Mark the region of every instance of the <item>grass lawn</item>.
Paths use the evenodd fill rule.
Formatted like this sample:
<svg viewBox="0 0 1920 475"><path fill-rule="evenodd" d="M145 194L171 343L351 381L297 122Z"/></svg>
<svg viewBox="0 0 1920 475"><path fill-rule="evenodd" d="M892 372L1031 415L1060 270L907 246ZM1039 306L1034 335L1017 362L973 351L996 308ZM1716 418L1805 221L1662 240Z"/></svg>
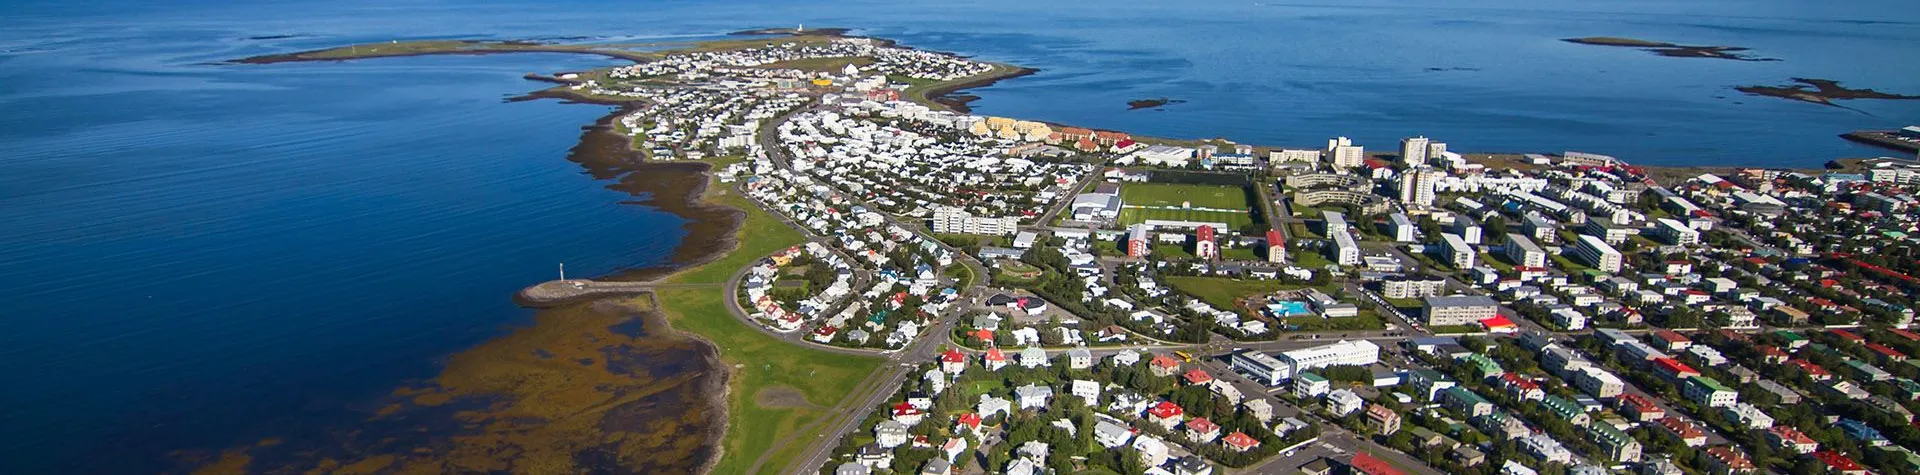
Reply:
<svg viewBox="0 0 1920 475"><path fill-rule="evenodd" d="M1301 285L1283 283L1279 281L1263 280L1242 280L1220 277L1182 276L1164 277L1165 282L1177 290L1187 293L1219 309L1235 309L1234 301L1240 298L1283 290L1305 288Z"/></svg>
<svg viewBox="0 0 1920 475"><path fill-rule="evenodd" d="M728 384L728 429L722 443L727 456L722 457L714 473L744 473L759 457L806 425L830 413L829 409L846 397L882 363L880 359L820 351L770 337L729 314L723 283L733 272L766 255L805 241L802 235L737 194L709 195L708 200L746 210L745 222L736 235L740 246L719 260L675 274L667 280L676 283L710 283L714 286L662 288L657 291L661 311L676 329L701 336L716 346L725 365L736 368ZM755 397L768 387L792 390L804 395L810 407L761 407ZM787 466L813 439L801 438L782 446L762 469L773 472Z"/></svg>
<svg viewBox="0 0 1920 475"><path fill-rule="evenodd" d="M979 75L934 82L908 82L912 86L903 92L902 99L930 107L934 110L941 111L953 110L951 106L933 101L929 96L929 92L949 86L972 82L987 77L1003 77L1013 74L1019 70L1015 67L998 64L992 64L992 70Z"/></svg>
<svg viewBox="0 0 1920 475"><path fill-rule="evenodd" d="M1300 266L1317 271L1335 263L1317 251L1298 250L1290 250L1287 256Z"/></svg>
<svg viewBox="0 0 1920 475"><path fill-rule="evenodd" d="M1250 247L1244 247L1240 248L1227 248L1221 249L1220 253L1222 259L1235 260L1265 260L1264 252L1259 252Z"/></svg>
<svg viewBox="0 0 1920 475"><path fill-rule="evenodd" d="M956 288L961 289L966 289L971 287L977 280L977 278L968 266L957 263L947 267L944 272L945 275L956 278L957 283Z"/></svg>
<svg viewBox="0 0 1920 475"><path fill-rule="evenodd" d="M1504 275L1513 273L1514 265L1507 262L1507 257L1504 255L1497 256L1483 252L1479 254L1479 262L1495 269Z"/></svg>
<svg viewBox="0 0 1920 475"><path fill-rule="evenodd" d="M1185 203L1190 203L1192 207L1241 210L1248 210L1248 205L1245 190L1239 187L1214 185L1169 184L1165 183L1130 183L1122 186L1121 196L1125 204L1133 206L1165 206L1178 207Z"/></svg>
<svg viewBox="0 0 1920 475"><path fill-rule="evenodd" d="M1566 255L1554 253L1556 254L1549 254L1551 261L1555 263L1564 271L1570 274L1578 274L1592 269L1592 267L1586 265L1577 260L1571 259Z"/></svg>
<svg viewBox="0 0 1920 475"><path fill-rule="evenodd" d="M791 246L803 243L805 239L802 234L759 208L743 196L729 192L725 195L710 196L708 201L747 210L745 221L736 233L739 244L735 250L715 261L706 265L681 271L664 280L668 283L723 283L735 272L759 259Z"/></svg>
<svg viewBox="0 0 1920 475"><path fill-rule="evenodd" d="M977 400L980 395L989 393L1005 388L1004 381L999 379L985 379L971 382L973 383L961 388L964 401L972 401Z"/></svg>
<svg viewBox="0 0 1920 475"><path fill-rule="evenodd" d="M1152 254L1163 259L1178 259L1191 258L1195 257L1192 253L1185 249L1184 245L1180 244L1169 244L1163 243L1152 246Z"/></svg>
<svg viewBox="0 0 1920 475"><path fill-rule="evenodd" d="M1413 313L1418 313L1424 304L1421 299L1411 298L1393 298L1381 297L1387 302L1392 305L1405 311L1412 308Z"/></svg>
<svg viewBox="0 0 1920 475"><path fill-rule="evenodd" d="M1320 239L1323 237L1310 230L1308 226L1303 222L1293 222L1287 224L1292 239Z"/></svg>
<svg viewBox="0 0 1920 475"><path fill-rule="evenodd" d="M1144 222L1149 219L1158 220L1206 222L1224 223L1230 229L1238 229L1253 221L1250 213L1238 212L1186 209L1138 208L1126 208L1121 210L1117 221L1122 226L1127 226Z"/></svg>

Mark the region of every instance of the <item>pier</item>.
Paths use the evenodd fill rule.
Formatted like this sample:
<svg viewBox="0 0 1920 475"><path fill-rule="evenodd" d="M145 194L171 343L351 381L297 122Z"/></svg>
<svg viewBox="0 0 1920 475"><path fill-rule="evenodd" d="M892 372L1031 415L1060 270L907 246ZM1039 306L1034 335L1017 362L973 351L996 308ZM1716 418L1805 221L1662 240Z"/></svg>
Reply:
<svg viewBox="0 0 1920 475"><path fill-rule="evenodd" d="M1856 142L1911 153L1920 152L1920 139L1911 138L1902 133L1904 130L1863 130L1846 133L1841 135L1845 139ZM1909 130L1917 127L1908 127Z"/></svg>
<svg viewBox="0 0 1920 475"><path fill-rule="evenodd" d="M700 286L711 284L659 284L652 282L597 281L588 279L564 279L543 282L523 289L516 296L525 303L532 305L542 305L557 304L585 298L645 293L661 287Z"/></svg>

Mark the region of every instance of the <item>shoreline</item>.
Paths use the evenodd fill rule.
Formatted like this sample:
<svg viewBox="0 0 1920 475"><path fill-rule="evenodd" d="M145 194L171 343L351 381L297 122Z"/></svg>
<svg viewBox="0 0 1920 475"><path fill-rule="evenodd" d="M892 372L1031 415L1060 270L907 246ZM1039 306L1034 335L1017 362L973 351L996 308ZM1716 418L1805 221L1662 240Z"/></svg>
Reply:
<svg viewBox="0 0 1920 475"><path fill-rule="evenodd" d="M966 94L958 94L963 91L991 86L1001 81L1038 74L1039 69L1007 65L998 66L1012 69L1000 74L989 74L981 77L945 84L930 85L925 88L922 96L929 102L937 104L957 113L971 113L971 108L967 105L980 97Z"/></svg>

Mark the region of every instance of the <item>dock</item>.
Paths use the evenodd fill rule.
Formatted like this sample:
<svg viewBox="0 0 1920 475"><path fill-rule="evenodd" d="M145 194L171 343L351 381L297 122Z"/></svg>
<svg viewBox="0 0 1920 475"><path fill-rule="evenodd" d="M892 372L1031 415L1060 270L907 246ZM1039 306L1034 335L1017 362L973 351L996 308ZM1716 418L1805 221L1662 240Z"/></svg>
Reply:
<svg viewBox="0 0 1920 475"><path fill-rule="evenodd" d="M644 293L653 290L656 285L650 282L631 282L597 281L586 279L568 279L547 281L526 288L519 292L518 296L523 302L534 305L555 304L587 298Z"/></svg>
<svg viewBox="0 0 1920 475"><path fill-rule="evenodd" d="M1906 132L1917 127L1908 127L1907 129L1897 130L1865 130L1849 132L1841 135L1845 139L1856 142L1909 153L1920 153L1920 139Z"/></svg>

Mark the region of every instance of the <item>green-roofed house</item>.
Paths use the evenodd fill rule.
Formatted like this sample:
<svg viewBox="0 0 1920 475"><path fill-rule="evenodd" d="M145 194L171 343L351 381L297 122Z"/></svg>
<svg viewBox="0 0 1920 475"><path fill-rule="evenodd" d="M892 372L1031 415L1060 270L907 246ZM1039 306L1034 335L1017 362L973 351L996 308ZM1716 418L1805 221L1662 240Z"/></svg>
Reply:
<svg viewBox="0 0 1920 475"><path fill-rule="evenodd" d="M1605 450L1609 459L1616 462L1634 462L1639 460L1643 447L1633 438L1626 433L1611 425L1604 424L1594 424L1588 427L1588 438Z"/></svg>
<svg viewBox="0 0 1920 475"><path fill-rule="evenodd" d="M1444 406L1468 418L1486 415L1493 412L1494 406L1490 401L1468 389L1458 386L1448 388L1442 392L1442 399Z"/></svg>
<svg viewBox="0 0 1920 475"><path fill-rule="evenodd" d="M1683 385L1683 395L1697 404L1708 407L1726 407L1735 404L1738 398L1738 393L1712 378L1703 376L1693 376L1686 379Z"/></svg>
<svg viewBox="0 0 1920 475"><path fill-rule="evenodd" d="M1294 376L1293 385L1295 396L1301 399L1312 399L1331 392L1331 385L1328 379L1315 373L1303 372Z"/></svg>
<svg viewBox="0 0 1920 475"><path fill-rule="evenodd" d="M1430 447L1441 444L1444 439L1441 435L1425 428L1414 426L1404 430L1411 436L1411 440L1415 443L1423 447Z"/></svg>
<svg viewBox="0 0 1920 475"><path fill-rule="evenodd" d="M1786 346L1790 349L1797 349L1806 345L1811 342L1808 338L1796 332L1787 330L1774 331L1774 335L1782 339L1786 342Z"/></svg>
<svg viewBox="0 0 1920 475"><path fill-rule="evenodd" d="M1892 378L1892 374L1882 369L1860 360L1850 359L1844 362L1855 377L1868 381L1886 381Z"/></svg>
<svg viewBox="0 0 1920 475"><path fill-rule="evenodd" d="M1459 358L1459 360L1463 360L1468 364L1473 366L1475 376L1482 379L1498 377L1506 372L1497 362L1487 355L1479 353L1474 353Z"/></svg>
<svg viewBox="0 0 1920 475"><path fill-rule="evenodd" d="M1588 426L1591 422L1591 418L1583 409L1579 403L1557 396L1550 395L1540 400L1539 404L1556 417L1570 423L1575 426Z"/></svg>
<svg viewBox="0 0 1920 475"><path fill-rule="evenodd" d="M1904 378L1895 378L1893 382L1896 389L1895 395L1908 400L1920 400L1920 382Z"/></svg>

